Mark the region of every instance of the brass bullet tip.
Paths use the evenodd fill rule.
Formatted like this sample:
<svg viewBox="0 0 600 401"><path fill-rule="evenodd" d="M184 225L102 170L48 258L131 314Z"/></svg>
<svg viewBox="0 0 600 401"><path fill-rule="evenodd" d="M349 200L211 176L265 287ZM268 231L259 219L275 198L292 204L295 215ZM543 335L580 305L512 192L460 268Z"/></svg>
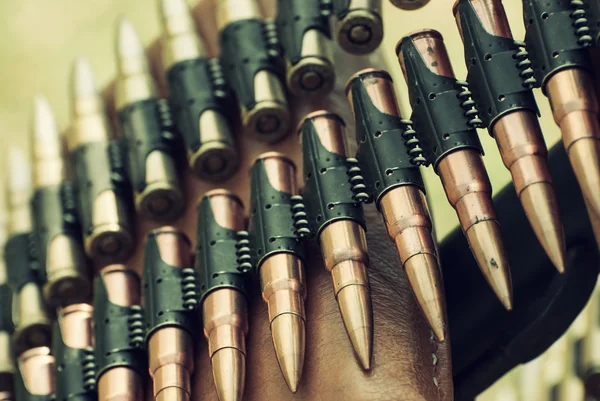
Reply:
<svg viewBox="0 0 600 401"><path fill-rule="evenodd" d="M38 94L34 97L33 104L33 118L32 122L33 144L35 147L37 140L41 140L46 143L49 140L55 140L60 137L54 114L48 102L44 96Z"/></svg>
<svg viewBox="0 0 600 401"><path fill-rule="evenodd" d="M564 273L566 248L564 234L561 221L558 212L558 207L556 197L552 185L546 182L538 182L528 186L520 193L520 200L537 237L545 251L556 268L560 273Z"/></svg>
<svg viewBox="0 0 600 401"><path fill-rule="evenodd" d="M568 152L569 158L584 196L588 202L589 206L596 215L600 217L600 139L593 137L586 137L577 140L569 147Z"/></svg>
<svg viewBox="0 0 600 401"><path fill-rule="evenodd" d="M117 31L117 54L122 58L141 57L145 57L144 47L132 23L124 17L119 20Z"/></svg>
<svg viewBox="0 0 600 401"><path fill-rule="evenodd" d="M508 259L502 240L499 226L497 222L493 220L484 220L472 225L467 231L466 235L472 251L479 266L485 278L498 298L507 310L512 310L512 285Z"/></svg>
<svg viewBox="0 0 600 401"><path fill-rule="evenodd" d="M212 356L211 360L213 376L217 394L220 401L241 401L243 394L245 382L245 369L246 363L244 354L239 349L233 348L222 348Z"/></svg>
<svg viewBox="0 0 600 401"><path fill-rule="evenodd" d="M366 286L362 285L348 285L340 290L337 295L337 300L345 327L355 352L364 370L369 370L371 367L371 362L373 346L373 319L370 292Z"/></svg>
<svg viewBox="0 0 600 401"><path fill-rule="evenodd" d="M95 96L97 95L97 91L95 79L93 71L89 61L85 58L80 56L74 61L71 80L72 82L72 93L73 99L80 97Z"/></svg>
<svg viewBox="0 0 600 401"><path fill-rule="evenodd" d="M444 299L442 281L436 257L428 253L421 253L413 256L406 261L404 267L406 273L410 284L418 304L436 338L441 342L445 341L447 324L446 317L446 309Z"/></svg>
<svg viewBox="0 0 600 401"><path fill-rule="evenodd" d="M287 384L292 393L296 393L302 374L304 361L305 347L305 322L300 316L290 313L285 313L278 316L272 321L271 326L272 336L276 354L282 373Z"/></svg>
<svg viewBox="0 0 600 401"><path fill-rule="evenodd" d="M8 192L30 192L32 189L32 172L30 163L26 154L21 147L11 146L8 150L7 160L8 164Z"/></svg>

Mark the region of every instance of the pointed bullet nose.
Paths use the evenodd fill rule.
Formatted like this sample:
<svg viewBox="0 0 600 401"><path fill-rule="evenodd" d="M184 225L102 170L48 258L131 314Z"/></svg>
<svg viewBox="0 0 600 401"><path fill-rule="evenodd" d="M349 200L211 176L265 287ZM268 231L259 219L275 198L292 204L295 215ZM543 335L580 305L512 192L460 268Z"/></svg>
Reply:
<svg viewBox="0 0 600 401"><path fill-rule="evenodd" d="M520 193L520 200L537 237L545 251L556 268L562 274L565 268L565 258L566 250L565 239L556 198L552 184L545 182L538 182L528 186Z"/></svg>
<svg viewBox="0 0 600 401"><path fill-rule="evenodd" d="M86 58L79 56L74 62L71 79L72 83L72 92L73 98L84 96L96 95L97 93L96 84L94 74L89 62Z"/></svg>
<svg viewBox="0 0 600 401"><path fill-rule="evenodd" d="M485 220L472 225L467 231L466 235L475 258L482 272L495 294L507 310L512 310L512 284L508 258L504 246L499 226L497 222L492 220Z"/></svg>
<svg viewBox="0 0 600 401"><path fill-rule="evenodd" d="M58 138L59 134L55 119L54 114L48 102L44 96L38 94L34 97L33 104L33 117L32 132L34 140L32 146L36 145L35 139L41 139L45 140Z"/></svg>
<svg viewBox="0 0 600 401"><path fill-rule="evenodd" d="M304 361L305 347L305 322L301 317L295 314L285 313L278 316L272 321L271 326L272 336L277 357L282 373L287 384L292 393L296 393L302 374Z"/></svg>
<svg viewBox="0 0 600 401"><path fill-rule="evenodd" d="M243 396L245 381L245 372L246 364L244 354L239 350L235 348L223 348L218 351L212 356L211 361L214 381L218 397L220 401L241 401Z"/></svg>
<svg viewBox="0 0 600 401"><path fill-rule="evenodd" d="M587 137L578 140L571 145L568 150L569 158L582 191L591 208L597 216L600 216L600 140L597 138L591 138Z"/></svg>
<svg viewBox="0 0 600 401"><path fill-rule="evenodd" d="M32 189L32 172L29 160L26 154L22 148L14 146L11 146L8 150L7 160L8 166L8 191L28 191Z"/></svg>
<svg viewBox="0 0 600 401"><path fill-rule="evenodd" d="M123 17L119 20L117 32L117 52L119 56L123 58L144 56L144 47L132 23L126 18Z"/></svg>
<svg viewBox="0 0 600 401"><path fill-rule="evenodd" d="M447 323L445 301L442 281L436 257L434 255L425 253L415 255L405 262L404 267L406 273L410 284L418 304L436 338L441 342L445 341Z"/></svg>
<svg viewBox="0 0 600 401"><path fill-rule="evenodd" d="M337 300L345 328L355 352L364 370L369 370L371 366L371 362L373 345L373 324L371 298L369 289L362 285L348 285L340 290L337 295Z"/></svg>

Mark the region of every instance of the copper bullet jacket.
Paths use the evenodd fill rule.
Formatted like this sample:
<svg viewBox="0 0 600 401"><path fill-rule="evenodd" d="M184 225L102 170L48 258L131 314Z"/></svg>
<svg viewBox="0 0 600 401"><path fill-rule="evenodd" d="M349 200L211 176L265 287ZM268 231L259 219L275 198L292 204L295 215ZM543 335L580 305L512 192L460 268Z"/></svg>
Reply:
<svg viewBox="0 0 600 401"><path fill-rule="evenodd" d="M346 10L334 10L334 12L339 13L335 26L336 35L338 43L345 51L354 54L366 54L375 50L380 44L383 37L383 23L381 15L381 0L350 0Z"/></svg>
<svg viewBox="0 0 600 401"><path fill-rule="evenodd" d="M148 342L149 369L153 382L153 386L154 396L156 400L191 400L191 376L194 370L194 353L189 351L193 349L193 342L190 333L178 327L166 327L156 331L150 338Z"/></svg>
<svg viewBox="0 0 600 401"><path fill-rule="evenodd" d="M205 299L203 303L203 318L204 332L205 336L208 341L209 355L212 357L215 353L224 348L235 348L246 355L245 337L248 333L248 319L247 302L243 294L237 290L224 288L210 293Z"/></svg>
<svg viewBox="0 0 600 401"><path fill-rule="evenodd" d="M26 391L33 395L49 395L55 392L54 381L54 368L55 361L54 356L51 355L50 348L46 347L37 347L26 351L19 356L18 363L20 372Z"/></svg>
<svg viewBox="0 0 600 401"><path fill-rule="evenodd" d="M97 386L98 392L98 401L138 401L144 399L144 390L143 381L140 375L133 370L125 367L116 367L107 371L99 378Z"/></svg>
<svg viewBox="0 0 600 401"><path fill-rule="evenodd" d="M278 253L271 256L264 261L260 267L260 276L262 295L264 301L268 303L269 318L271 322L281 314L288 313L296 314L304 320L305 316L304 303L306 295L306 291L303 262L297 257L288 253Z"/></svg>

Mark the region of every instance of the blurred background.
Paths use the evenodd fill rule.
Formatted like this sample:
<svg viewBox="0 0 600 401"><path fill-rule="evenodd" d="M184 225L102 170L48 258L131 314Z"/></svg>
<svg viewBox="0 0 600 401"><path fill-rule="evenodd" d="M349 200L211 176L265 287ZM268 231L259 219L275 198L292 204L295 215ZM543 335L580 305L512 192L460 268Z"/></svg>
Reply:
<svg viewBox="0 0 600 401"><path fill-rule="evenodd" d="M3 39L0 43L0 108L1 168L5 169L4 149L11 144L28 147L30 109L32 97L37 93L45 95L54 109L60 128L66 128L69 119L68 92L68 78L72 61L78 55L85 55L94 67L99 87L108 84L116 72L113 47L115 26L118 17L124 15L132 21L144 43L148 44L159 35L157 7L153 0L20 0L16 1L0 1L0 35ZM583 384L579 378L595 359L600 361L593 353L600 351L596 337L600 336L598 301L597 294L567 335L539 359L510 373L478 399L489 401L494 400L527 401L563 400L575 401L584 400ZM387 68L393 75L404 116L409 116L406 87L394 53L395 45L404 34L424 28L435 28L443 34L458 79L466 76L462 46L451 10L454 0L431 0L428 5L417 11L402 11L391 6L387 0L382 0L385 30L385 36L381 49L388 64ZM440 240L458 225L455 213L448 204L438 179L430 168L426 170L426 182L438 236ZM486 153L485 162L496 193L509 181L510 175L503 165L494 142L484 130L480 134ZM559 131L552 118L546 98L538 90L536 94L542 116L542 127L549 148L559 140ZM521 6L521 0L503 0L515 39L522 39L524 35Z"/></svg>

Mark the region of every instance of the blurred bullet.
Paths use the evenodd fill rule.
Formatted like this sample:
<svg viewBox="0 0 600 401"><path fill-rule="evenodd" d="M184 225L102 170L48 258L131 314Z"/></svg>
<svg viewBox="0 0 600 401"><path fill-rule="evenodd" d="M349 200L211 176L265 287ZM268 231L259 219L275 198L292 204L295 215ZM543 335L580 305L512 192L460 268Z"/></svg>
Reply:
<svg viewBox="0 0 600 401"><path fill-rule="evenodd" d="M15 390L16 400L21 401L53 401L56 399L54 394L55 388L55 359L52 355L49 347L34 347L22 353L17 359L18 369L15 382Z"/></svg>
<svg viewBox="0 0 600 401"><path fill-rule="evenodd" d="M336 38L338 43L343 50L349 53L358 55L371 53L380 45L383 38L383 24L381 10L381 0L348 0L344 1L333 1L333 12L336 18L335 27Z"/></svg>

